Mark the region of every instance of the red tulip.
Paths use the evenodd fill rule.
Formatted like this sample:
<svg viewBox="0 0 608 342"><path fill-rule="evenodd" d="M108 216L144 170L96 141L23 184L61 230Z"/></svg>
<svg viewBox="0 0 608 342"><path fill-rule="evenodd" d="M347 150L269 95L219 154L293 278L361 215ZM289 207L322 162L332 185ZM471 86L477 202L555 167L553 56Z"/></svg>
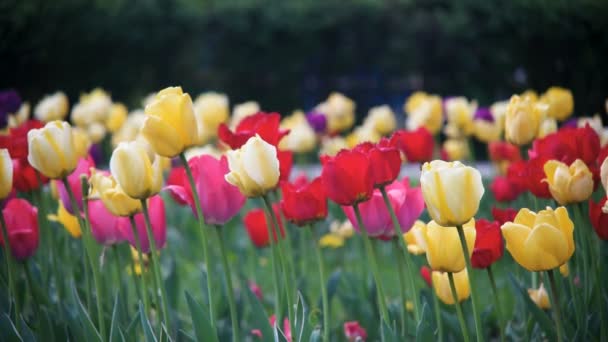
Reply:
<svg viewBox="0 0 608 342"><path fill-rule="evenodd" d="M157 249L161 249L165 246L166 240L166 221L165 206L162 197L156 195L148 199L148 202L152 232ZM145 224L145 220L143 213L135 214L135 220L137 229L141 244L142 252L145 253L150 253L150 246ZM129 219L121 220L121 222L118 227L123 237L135 248L137 248L136 240Z"/></svg>
<svg viewBox="0 0 608 342"><path fill-rule="evenodd" d="M371 143L367 142L357 145L353 150L363 153L368 157L371 168L371 176L374 181L374 187L380 187L392 183L399 175L401 168L401 159L399 151L394 147L390 147L388 139L382 139L381 142L375 145Z"/></svg>
<svg viewBox="0 0 608 342"><path fill-rule="evenodd" d="M608 214L603 212L602 209L606 204L608 198L604 197L599 203L595 203L590 198L589 203L589 214L592 225L600 239L608 241Z"/></svg>
<svg viewBox="0 0 608 342"><path fill-rule="evenodd" d="M527 188L531 193L540 198L552 198L551 194L548 187L548 182L544 181L547 175L544 172L544 165L548 160L542 157L536 157L538 158L533 158L527 161L525 169L526 170L525 177Z"/></svg>
<svg viewBox="0 0 608 342"><path fill-rule="evenodd" d="M601 148L601 149L599 153L598 152L597 165L601 166L603 162L607 157L608 159L608 144Z"/></svg>
<svg viewBox="0 0 608 342"><path fill-rule="evenodd" d="M89 155L87 158L81 158L78 162L76 169L67 177L68 183L78 205L80 212L82 212L82 207L83 203L82 196L81 175L85 175L88 179L91 173L90 169L95 167L95 163ZM57 181L57 187L59 195L65 209L73 215L74 213L69 195L62 181Z"/></svg>
<svg viewBox="0 0 608 342"><path fill-rule="evenodd" d="M361 341L365 341L367 338L367 334L365 329L360 325L358 321L350 321L344 323L344 332L346 339L350 342Z"/></svg>
<svg viewBox="0 0 608 342"><path fill-rule="evenodd" d="M490 185L490 188L496 200L500 202L509 202L514 200L525 190L522 188L520 188L518 184L512 183L508 177L500 176L496 176Z"/></svg>
<svg viewBox="0 0 608 342"><path fill-rule="evenodd" d="M13 184L17 191L22 192L29 192L35 190L39 188L44 184L48 183L48 178L43 175L33 168L28 162L26 158L22 159L13 159Z"/></svg>
<svg viewBox="0 0 608 342"><path fill-rule="evenodd" d="M513 208L509 208L503 209L496 207L492 207L491 211L493 219L496 221L501 225L507 222L513 222L518 212L517 210Z"/></svg>
<svg viewBox="0 0 608 342"><path fill-rule="evenodd" d="M529 153L530 158L542 157L546 159L554 159L569 165L573 163L576 159L582 159L588 166L592 165L596 162L600 149L600 141L596 132L587 124L584 128L578 128L566 127L533 142L533 146Z"/></svg>
<svg viewBox="0 0 608 342"><path fill-rule="evenodd" d="M35 120L29 120L18 126L9 130L9 135L0 135L0 148L5 148L9 150L9 153L13 159L23 159L28 157L28 146L27 133L32 129L38 129L44 126L42 122Z"/></svg>
<svg viewBox="0 0 608 342"><path fill-rule="evenodd" d="M507 142L490 142L488 145L489 156L491 160L495 162L502 161L506 161L513 162L521 160L521 155L518 146L511 144Z"/></svg>
<svg viewBox="0 0 608 342"><path fill-rule="evenodd" d="M266 212L262 209L253 209L246 214L244 218L244 224L250 238L255 246L261 248L269 245L269 236L267 227ZM274 203L273 209L277 218L279 214L279 205ZM278 221L281 233L281 237L284 237L284 229L281 220ZM274 242L277 242L277 236L276 229L273 229Z"/></svg>
<svg viewBox="0 0 608 342"><path fill-rule="evenodd" d="M428 286L431 287L432 287L432 271L429 267L425 265L420 268L420 274L423 279Z"/></svg>
<svg viewBox="0 0 608 342"><path fill-rule="evenodd" d="M13 198L7 202L5 207L2 212L5 222L12 253L15 259L22 261L32 256L37 250L39 242L38 211L36 207L32 206L29 202L23 199ZM1 233L0 235L0 243L4 245Z"/></svg>
<svg viewBox="0 0 608 342"><path fill-rule="evenodd" d="M231 131L226 124L221 124L218 128L218 138L233 149L239 148L246 143L248 139L257 134L264 140L270 144L277 146L282 138L289 133L289 130L281 130L279 126L281 117L279 113L268 113L261 112L244 118L237 126L234 132Z"/></svg>
<svg viewBox="0 0 608 342"><path fill-rule="evenodd" d="M432 134L424 127L420 127L413 131L399 130L393 133L390 140L391 144L399 149L405 156L408 162L425 162L433 159L434 144L435 144Z"/></svg>
<svg viewBox="0 0 608 342"><path fill-rule="evenodd" d="M310 183L299 186L285 182L281 185L283 198L281 202L281 208L286 219L299 226L302 226L315 221L324 219L328 215L327 198L320 178L318 176Z"/></svg>
<svg viewBox="0 0 608 342"><path fill-rule="evenodd" d="M328 197L336 203L344 206L348 206L368 200L372 196L374 187L374 181L369 160L366 155L360 152L352 150L342 150L334 157L325 157L321 159L323 166L321 176L322 182Z"/></svg>
<svg viewBox="0 0 608 342"><path fill-rule="evenodd" d="M475 223L476 235L475 244L471 260L472 266L476 268L486 268L488 267L502 257L504 248L500 226L498 222L494 221L490 221L483 219L478 219Z"/></svg>
<svg viewBox="0 0 608 342"><path fill-rule="evenodd" d="M279 170L280 172L279 181L288 181L290 176L293 164L293 152L289 151L279 150L277 147L277 157L279 161Z"/></svg>

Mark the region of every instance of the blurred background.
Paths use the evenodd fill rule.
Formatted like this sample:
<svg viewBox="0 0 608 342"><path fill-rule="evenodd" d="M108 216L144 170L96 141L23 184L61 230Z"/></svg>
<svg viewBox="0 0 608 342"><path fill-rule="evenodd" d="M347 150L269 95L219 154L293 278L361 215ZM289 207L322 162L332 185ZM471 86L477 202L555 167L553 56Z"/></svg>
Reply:
<svg viewBox="0 0 608 342"><path fill-rule="evenodd" d="M24 99L35 102L44 94L62 89L74 102L82 92L101 86L110 92L114 100L124 102L131 107L139 106L144 95L170 85L181 85L194 96L203 91L214 90L228 94L232 104L250 100L259 101L263 109L288 114L295 108L310 109L335 89L356 100L359 118L373 105L387 104L400 109L407 95L419 89L445 96L462 95L479 100L481 105L508 98L511 94L531 88L541 92L553 84L569 88L574 92L576 116L604 112L605 97L608 93L608 1L518 0L496 2L483 0L383 0L317 0L295 1L231 0L0 0L0 89L12 88L18 90Z"/></svg>

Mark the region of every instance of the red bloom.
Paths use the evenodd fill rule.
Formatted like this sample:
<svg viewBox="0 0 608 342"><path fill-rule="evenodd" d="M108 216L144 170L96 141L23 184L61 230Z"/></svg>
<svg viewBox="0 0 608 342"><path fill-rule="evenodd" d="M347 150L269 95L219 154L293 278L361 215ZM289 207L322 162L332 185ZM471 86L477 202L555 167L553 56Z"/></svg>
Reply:
<svg viewBox="0 0 608 342"><path fill-rule="evenodd" d="M581 159L588 165L594 165L600 151L600 141L596 132L587 124L584 128L578 128L566 127L533 142L533 147L529 152L530 158L541 157L548 159L554 159L569 165L577 159Z"/></svg>
<svg viewBox="0 0 608 342"><path fill-rule="evenodd" d="M501 225L507 222L513 222L518 211L517 210L513 208L509 208L503 209L496 207L492 207L491 211L493 219L496 221Z"/></svg>
<svg viewBox="0 0 608 342"><path fill-rule="evenodd" d="M524 189L519 186L518 184L512 183L508 177L500 176L496 176L492 182L490 188L496 200L500 202L509 202L514 200L522 193Z"/></svg>
<svg viewBox="0 0 608 342"><path fill-rule="evenodd" d="M608 144L601 148L601 149L598 155L597 161L597 165L600 166L601 166L603 162L607 157L608 159Z"/></svg>
<svg viewBox="0 0 608 342"><path fill-rule="evenodd" d="M600 239L608 241L608 215L602 211L602 207L606 204L607 199L606 197L598 203L593 202L590 198L589 203L589 214L592 225Z"/></svg>
<svg viewBox="0 0 608 342"><path fill-rule="evenodd" d="M548 186L548 182L542 180L546 180L546 175L544 171L544 164L548 161L543 157L536 157L538 158L533 158L527 161L525 169L526 171L524 176L528 190L537 197L550 199L552 197Z"/></svg>
<svg viewBox="0 0 608 342"><path fill-rule="evenodd" d="M267 223L265 211L262 209L254 209L245 214L244 221L245 227L251 240L255 246L261 248L269 245L269 236L267 227ZM274 204L273 209L277 219L279 215L279 208L278 204ZM281 233L281 237L284 237L284 229L281 220L278 219ZM277 233L275 228L273 231L274 241L277 242Z"/></svg>
<svg viewBox="0 0 608 342"><path fill-rule="evenodd" d="M288 181L292 169L293 163L293 152L280 150L277 147L277 157L279 161L280 181Z"/></svg>
<svg viewBox="0 0 608 342"><path fill-rule="evenodd" d="M413 131L398 130L391 136L390 143L401 151L409 162L425 162L433 159L434 144L435 144L432 134L424 127L421 127Z"/></svg>
<svg viewBox="0 0 608 342"><path fill-rule="evenodd" d="M17 191L22 192L27 192L35 190L39 188L44 184L48 183L48 178L43 175L37 171L28 163L27 159L13 159L13 184ZM42 183L39 182L39 178Z"/></svg>
<svg viewBox="0 0 608 342"><path fill-rule="evenodd" d="M310 183L299 186L285 182L281 185L283 198L281 202L281 208L287 220L299 226L302 226L311 222L324 219L328 215L327 198L320 178L318 176Z"/></svg>
<svg viewBox="0 0 608 342"><path fill-rule="evenodd" d="M32 256L37 250L39 242L39 238L38 215L37 208L33 206L25 199L14 198L8 201L2 212L5 222L11 249L13 255L17 260L22 261ZM4 241L0 233L0 242L4 247Z"/></svg>
<svg viewBox="0 0 608 342"><path fill-rule="evenodd" d="M521 160L521 156L519 148L515 145L505 142L490 142L488 145L489 156L491 160L495 162L502 161L508 161L513 162Z"/></svg>
<svg viewBox="0 0 608 342"><path fill-rule="evenodd" d="M374 187L380 187L392 183L399 175L401 168L401 159L399 151L395 148L390 146L388 139L384 139L376 145L369 142L365 142L356 146L353 150L363 153L368 157L371 168L372 177L374 181Z"/></svg>
<svg viewBox="0 0 608 342"><path fill-rule="evenodd" d="M472 266L476 268L486 268L488 267L502 257L504 250L501 231L499 223L495 221L490 221L483 219L479 219L475 221L476 235L475 244L471 260Z"/></svg>
<svg viewBox="0 0 608 342"><path fill-rule="evenodd" d="M323 157L321 161L323 165L321 176L322 182L328 197L336 203L344 206L348 206L368 200L372 195L374 187L374 181L369 160L366 155L358 151L352 150L342 150L334 157Z"/></svg>
<svg viewBox="0 0 608 342"><path fill-rule="evenodd" d="M349 342L360 341L365 341L367 338L367 334L365 329L360 325L358 321L350 321L344 323L344 332L345 336Z"/></svg>
<svg viewBox="0 0 608 342"><path fill-rule="evenodd" d="M281 118L279 113L270 113L260 112L258 113L244 118L237 126L234 132L231 131L226 124L223 124L218 127L218 135L219 139L228 145L233 149L239 148L246 143L248 139L257 134L264 140L270 144L277 146L282 138L289 133L289 130L281 130L279 127Z"/></svg>
<svg viewBox="0 0 608 342"><path fill-rule="evenodd" d="M9 150L9 153L12 159L20 159L27 158L28 152L28 146L27 133L32 129L36 129L41 128L44 126L42 122L35 120L29 120L17 127L9 129L9 135L4 136L0 134L0 148L5 148Z"/></svg>
<svg viewBox="0 0 608 342"><path fill-rule="evenodd" d="M432 270L427 266L425 265L420 268L420 275L421 275L423 279L429 287L432 287Z"/></svg>

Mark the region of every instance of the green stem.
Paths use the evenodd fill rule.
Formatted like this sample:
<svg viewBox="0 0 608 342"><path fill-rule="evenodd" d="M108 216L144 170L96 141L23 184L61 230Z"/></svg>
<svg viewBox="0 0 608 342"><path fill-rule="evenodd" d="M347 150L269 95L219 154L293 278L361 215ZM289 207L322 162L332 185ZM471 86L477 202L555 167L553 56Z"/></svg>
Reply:
<svg viewBox="0 0 608 342"><path fill-rule="evenodd" d="M556 281L553 269L547 271L549 278L551 290L551 296L552 306L554 313L554 318L556 325L558 342L563 341L562 331L561 318L561 311L559 303L559 297L557 291Z"/></svg>
<svg viewBox="0 0 608 342"><path fill-rule="evenodd" d="M443 342L443 329L442 324L440 307L438 297L433 288L431 290L433 298L433 302L435 314L435 318L437 327L438 335L438 341Z"/></svg>
<svg viewBox="0 0 608 342"><path fill-rule="evenodd" d="M497 316L499 328L500 338L501 341L505 341L504 330L504 324L502 312L500 303L499 296L495 280L493 274L491 266L488 266L487 271L488 276L490 281L493 293L493 297L494 297Z"/></svg>
<svg viewBox="0 0 608 342"><path fill-rule="evenodd" d="M274 288L276 297L275 300L275 317L277 317L277 322L280 322L282 306L281 305L281 292L280 287L277 251L276 252L277 247L275 245L276 242L274 238L272 225L267 223L267 230L271 252L271 265L273 276ZM272 208L269 203L265 197L263 197L263 201L267 214L267 219L268 223L270 223L271 217Z"/></svg>
<svg viewBox="0 0 608 342"><path fill-rule="evenodd" d="M473 311L477 341L480 342L484 340L484 338L481 327L481 322L478 309L478 301L477 296L478 294L475 287L474 275L472 267L470 258L469 249L467 245L463 227L461 225L457 225L457 229L462 247L467 269L469 282L471 291L471 295Z"/></svg>
<svg viewBox="0 0 608 342"><path fill-rule="evenodd" d="M23 267L25 271L27 288L31 295L33 302L32 306L34 311L35 316L40 320L42 316L40 314L40 308L44 302L39 299L37 292L34 288L34 283L32 279L31 273L29 269L29 263L27 260L23 263Z"/></svg>
<svg viewBox="0 0 608 342"><path fill-rule="evenodd" d="M145 310L149 314L150 310L150 306L148 296L148 285L144 273L143 254L141 246L141 241L134 216L135 215L130 215L129 218L132 231L135 239L138 256L138 260L140 267L140 274L138 282L141 289L140 299L144 300L143 301ZM136 279L138 277L135 271L135 267L133 265L133 275Z"/></svg>
<svg viewBox="0 0 608 342"><path fill-rule="evenodd" d="M129 309L128 301L129 297L123 287L122 275L120 261L120 255L119 250L117 244L112 246L114 261L114 265L116 276L117 285L119 286L119 289L122 294L124 299L123 302L123 309L125 313L128 313L128 307Z"/></svg>
<svg viewBox="0 0 608 342"><path fill-rule="evenodd" d="M407 308L407 289L405 283L405 276L403 270L401 266L404 262L404 257L400 250L400 244L397 239L402 238L400 235L392 239L394 248L397 252L397 260L398 280L401 296L402 315L401 316L401 331L404 336L405 332L406 326Z"/></svg>
<svg viewBox="0 0 608 342"><path fill-rule="evenodd" d="M17 297L16 283L15 262L14 258L12 254L12 250L10 245L9 236L3 214L0 209L0 225L2 229L2 235L4 243L5 249L5 256L7 268L8 279L10 291L13 297L15 305L15 321L17 325L17 329L20 330L20 318L21 314L19 301Z"/></svg>
<svg viewBox="0 0 608 342"><path fill-rule="evenodd" d="M239 334L239 324L234 296L232 278L230 266L228 259L226 250L225 241L221 227L217 226L217 230L216 230L219 240L219 245L222 261L226 283L227 288L226 291L228 297L228 301L230 313L232 324L233 337L233 341L237 342L240 341Z"/></svg>
<svg viewBox="0 0 608 342"><path fill-rule="evenodd" d="M466 342L470 341L467 327L463 315L461 303L458 299L457 291L456 291L453 274L454 273L448 272L448 275L451 292L453 298L457 313L458 320L460 324L463 336L464 341Z"/></svg>
<svg viewBox="0 0 608 342"><path fill-rule="evenodd" d="M329 323L329 304L325 276L324 265L321 248L317 240L314 236L313 231L313 225L311 224L305 228L310 234L310 238L313 242L316 255L319 272L319 277L321 293L322 302L323 322L323 342L329 342L329 334L330 330Z"/></svg>
<svg viewBox="0 0 608 342"><path fill-rule="evenodd" d="M363 237L364 244L369 260L370 265L376 286L377 290L379 308L382 318L389 327L391 326L388 311L385 300L385 296L379 273L377 259L369 236L362 220L358 204L354 204L353 206L360 232Z"/></svg>
<svg viewBox="0 0 608 342"><path fill-rule="evenodd" d="M408 253L406 240L402 236L402 230L395 212L390 202L385 188L381 186L380 191L382 194L383 198L391 217L394 230L397 237L401 243L395 245L397 252L404 256L406 271L410 284L409 283L412 300L414 307L414 315L417 322L420 320L420 308L419 297L417 293L414 279L411 255ZM397 268L401 268L399 264Z"/></svg>
<svg viewBox="0 0 608 342"><path fill-rule="evenodd" d="M205 266L206 274L207 292L209 309L210 323L214 331L216 330L215 312L213 302L214 298L213 293L213 286L211 276L210 257L208 247L208 239L205 221L199 195L191 169L185 154L182 152L179 156L187 175L192 194L195 204L195 208L197 215L197 219L199 226L199 230L201 241L201 247L203 254Z"/></svg>

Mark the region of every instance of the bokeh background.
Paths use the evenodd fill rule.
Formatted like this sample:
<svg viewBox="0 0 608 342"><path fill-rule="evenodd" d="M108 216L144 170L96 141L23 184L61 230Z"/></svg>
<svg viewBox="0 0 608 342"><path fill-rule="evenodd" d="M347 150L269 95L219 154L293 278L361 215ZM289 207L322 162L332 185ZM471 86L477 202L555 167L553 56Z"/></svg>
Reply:
<svg viewBox="0 0 608 342"><path fill-rule="evenodd" d="M26 100L37 101L43 94L62 89L74 100L83 92L99 86L109 91L114 99L130 106L140 106L142 96L169 85L181 85L194 96L202 91L213 90L228 93L232 104L257 99L265 110L287 113L296 108L309 109L326 98L330 91L339 90L355 100L359 117L364 116L370 106L384 104L399 108L408 94L419 89L446 96L461 95L477 99L483 106L529 88L543 91L552 84L570 88L574 92L576 116L604 112L604 103L608 90L608 0L513 0L500 2L480 0L352 0L265 1L261 0L0 0L0 89L15 88Z"/></svg>

